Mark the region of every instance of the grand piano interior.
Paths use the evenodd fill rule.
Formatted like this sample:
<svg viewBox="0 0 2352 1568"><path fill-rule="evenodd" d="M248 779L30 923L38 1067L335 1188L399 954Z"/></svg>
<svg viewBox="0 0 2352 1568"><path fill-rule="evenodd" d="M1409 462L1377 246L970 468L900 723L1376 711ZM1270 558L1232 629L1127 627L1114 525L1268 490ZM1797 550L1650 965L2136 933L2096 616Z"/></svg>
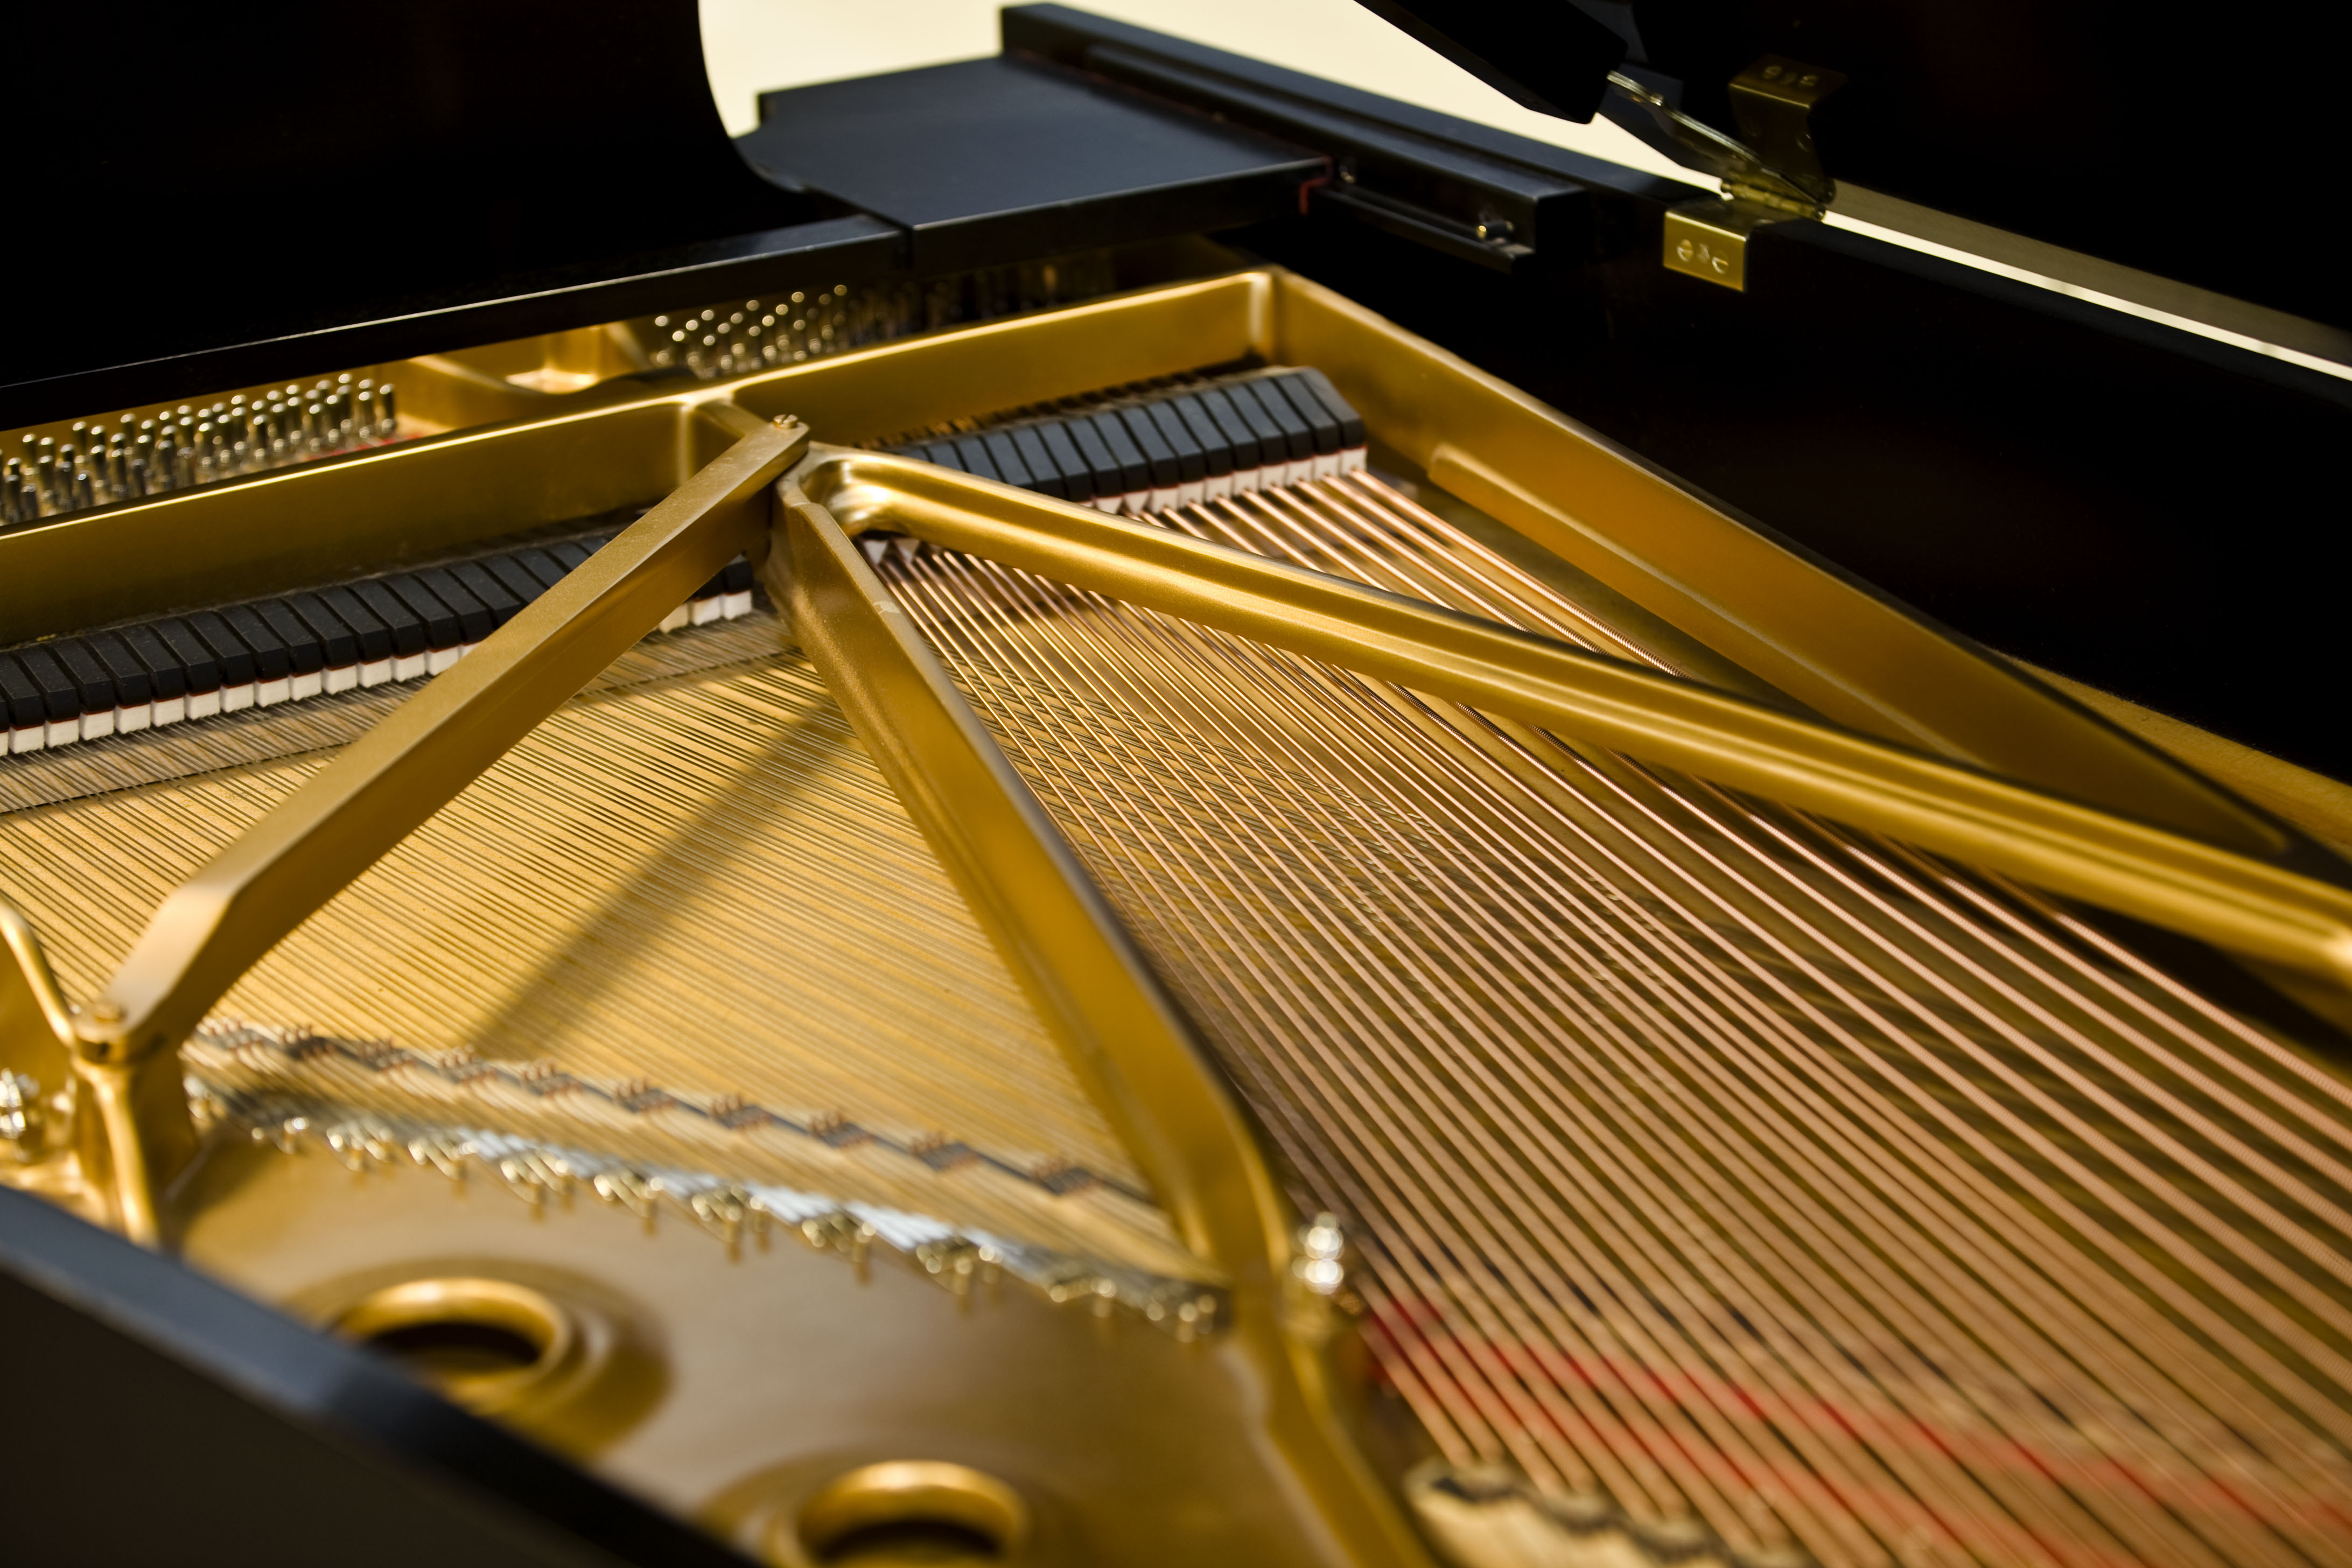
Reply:
<svg viewBox="0 0 2352 1568"><path fill-rule="evenodd" d="M2351 322L2326 269L2247 232L2305 208L2341 33L2277 39L2264 109L2168 145L2184 41L2080 5L1951 23L1943 8L1376 2L1381 16L1536 110L1626 124L1690 172L1676 183L1052 4L1006 8L999 57L762 95L759 128L730 142L708 94L691 4L159 11L104 42L105 94L77 68L11 73L8 142L32 168L0 408L0 1307L12 1367L12 1562L1589 1564L2305 1564L2352 1558L2352 744L2334 698ZM1978 267L1825 222L1836 211L2008 258ZM28 59L91 58L83 19L22 21Z"/></svg>

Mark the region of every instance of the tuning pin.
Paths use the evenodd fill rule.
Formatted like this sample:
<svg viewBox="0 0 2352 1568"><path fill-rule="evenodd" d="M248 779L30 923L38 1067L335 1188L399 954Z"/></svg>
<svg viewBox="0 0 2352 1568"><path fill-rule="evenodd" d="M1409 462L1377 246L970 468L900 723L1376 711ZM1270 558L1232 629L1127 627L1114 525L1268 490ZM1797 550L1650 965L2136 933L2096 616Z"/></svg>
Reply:
<svg viewBox="0 0 2352 1568"><path fill-rule="evenodd" d="M396 438L398 432L394 386L391 382L384 382L377 389L380 425L379 429L382 438L388 440Z"/></svg>

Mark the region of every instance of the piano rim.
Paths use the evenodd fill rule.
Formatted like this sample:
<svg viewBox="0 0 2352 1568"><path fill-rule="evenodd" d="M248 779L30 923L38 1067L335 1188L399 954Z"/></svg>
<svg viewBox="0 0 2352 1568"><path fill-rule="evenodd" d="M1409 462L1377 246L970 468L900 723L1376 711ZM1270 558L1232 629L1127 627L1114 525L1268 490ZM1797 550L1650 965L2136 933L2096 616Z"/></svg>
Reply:
<svg viewBox="0 0 2352 1568"><path fill-rule="evenodd" d="M1075 857L865 561L853 536L887 531L981 553L1211 625L1418 685L1884 832L2293 968L2339 992L2352 977L2352 876L2322 847L2037 681L1756 527L1593 433L1318 285L1265 267L875 346L821 362L671 391L619 382L551 416L469 429L0 532L0 634L25 635L35 615L89 624L156 608L164 591L248 594L303 584L352 560L421 554L677 490L567 583L385 721L384 749L445 803L570 694L568 669L635 640L724 552L750 553L810 654L1186 1237L1231 1282L1230 1336L1264 1380L1268 1436L1358 1561L1419 1561L1417 1537L1348 1432L1345 1325L1293 1272L1300 1231L1241 1102ZM809 446L801 422L866 440L971 413L1041 402L1251 357L1322 368L1385 443L1448 489L1810 707L1811 717L994 483L867 451ZM0 1067L79 1080L81 1171L109 1187L90 1207L151 1244L167 1237L161 1188L187 1144L172 1029L198 1016L252 962L211 963L184 994L144 939L105 996L78 1010L56 988L29 923L0 905L0 928L19 962L0 973ZM405 834L383 834L354 871L268 900L257 918L282 936ZM502 675L531 689L486 718Z"/></svg>

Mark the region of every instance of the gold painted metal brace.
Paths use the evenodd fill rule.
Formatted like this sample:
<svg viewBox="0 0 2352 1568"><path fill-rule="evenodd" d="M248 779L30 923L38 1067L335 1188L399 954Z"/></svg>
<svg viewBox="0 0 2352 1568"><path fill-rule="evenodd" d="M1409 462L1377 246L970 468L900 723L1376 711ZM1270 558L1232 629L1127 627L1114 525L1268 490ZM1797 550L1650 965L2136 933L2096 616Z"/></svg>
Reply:
<svg viewBox="0 0 2352 1568"><path fill-rule="evenodd" d="M1174 532L894 457L817 451L793 479L851 528L892 530L1332 663L1864 827L2346 986L2352 986L2352 894L2236 850L2053 796L2010 781L1474 617Z"/></svg>

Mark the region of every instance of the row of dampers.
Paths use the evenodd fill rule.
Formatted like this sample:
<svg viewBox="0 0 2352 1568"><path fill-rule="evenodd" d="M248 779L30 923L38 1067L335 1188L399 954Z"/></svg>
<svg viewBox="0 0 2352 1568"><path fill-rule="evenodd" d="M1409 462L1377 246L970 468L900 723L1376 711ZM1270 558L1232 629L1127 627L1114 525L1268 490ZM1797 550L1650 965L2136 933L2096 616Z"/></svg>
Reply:
<svg viewBox="0 0 2352 1568"><path fill-rule="evenodd" d="M21 753L293 700L421 679L446 669L605 542L609 535L590 536L217 609L158 618L0 652L0 706L5 706L7 752ZM740 617L752 609L752 570L740 557L660 624L659 631Z"/></svg>
<svg viewBox="0 0 2352 1568"><path fill-rule="evenodd" d="M992 427L973 434L899 447L897 453L1113 512L1140 513L1337 475L1365 467L1364 423L1320 372L1307 369L1260 373L1108 407Z"/></svg>

